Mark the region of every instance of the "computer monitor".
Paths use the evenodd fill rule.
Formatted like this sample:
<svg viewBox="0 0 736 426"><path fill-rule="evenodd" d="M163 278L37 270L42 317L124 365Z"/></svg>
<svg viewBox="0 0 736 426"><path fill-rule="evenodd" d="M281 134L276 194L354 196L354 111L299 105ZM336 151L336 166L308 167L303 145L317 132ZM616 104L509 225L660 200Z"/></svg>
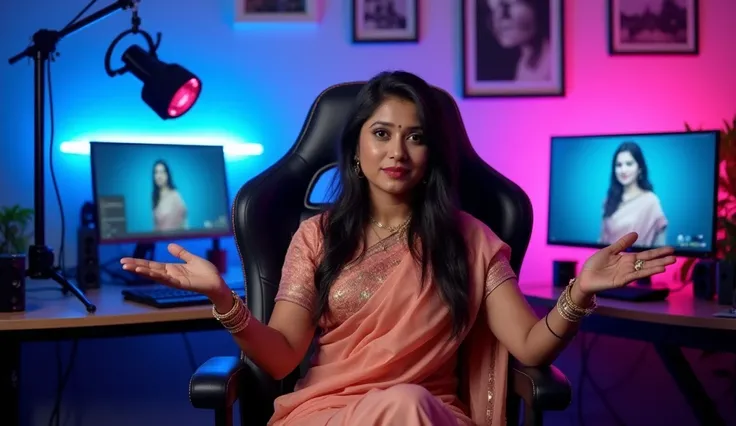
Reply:
<svg viewBox="0 0 736 426"><path fill-rule="evenodd" d="M92 171L93 193L97 216L97 226L100 243L112 243L135 242L141 244L153 243L157 241L192 238L216 238L231 234L229 202L223 146L213 146L131 143L91 142L90 154Z"/></svg>
<svg viewBox="0 0 736 426"><path fill-rule="evenodd" d="M674 246L677 255L693 257L708 257L715 253L718 179L718 157L719 131L698 131L692 132L603 135L587 136L556 136L551 138L551 153L547 244L582 247L601 248L609 245L628 232L635 231L640 236L630 251L640 251L663 245Z"/></svg>

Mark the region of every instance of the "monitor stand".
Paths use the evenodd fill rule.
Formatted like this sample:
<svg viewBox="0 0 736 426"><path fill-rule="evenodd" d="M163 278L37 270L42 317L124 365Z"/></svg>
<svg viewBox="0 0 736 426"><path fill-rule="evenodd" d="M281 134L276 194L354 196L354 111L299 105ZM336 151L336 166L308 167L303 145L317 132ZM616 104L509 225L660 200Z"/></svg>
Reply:
<svg viewBox="0 0 736 426"><path fill-rule="evenodd" d="M218 270L222 274L226 273L227 269L227 265L226 252L220 248L220 238L213 238L212 243L211 249L207 250L206 256L208 261L214 265Z"/></svg>

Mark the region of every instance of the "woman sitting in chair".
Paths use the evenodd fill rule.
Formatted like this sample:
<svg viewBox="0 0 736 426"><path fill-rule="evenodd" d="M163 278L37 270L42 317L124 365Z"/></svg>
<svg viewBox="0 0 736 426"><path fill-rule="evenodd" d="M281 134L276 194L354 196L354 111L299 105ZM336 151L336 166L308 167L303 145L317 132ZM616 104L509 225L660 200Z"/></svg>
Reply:
<svg viewBox="0 0 736 426"><path fill-rule="evenodd" d="M595 292L625 285L637 279L660 273L675 260L669 247L636 253L622 253L638 239L633 233L592 255L561 296L556 307L540 321L523 297L509 263L510 249L485 224L459 209L453 197L454 164L440 110L431 87L420 78L404 71L378 74L361 90L341 141L339 170L340 190L335 202L327 212L302 222L287 251L277 301L268 325L253 319L245 304L229 290L212 264L172 243L168 251L186 263L166 264L131 258L121 259L124 268L172 287L198 291L212 299L214 316L227 328L248 358L279 380L297 368L319 328L318 345L311 367L293 392L277 398L271 425L467 425L504 423L508 353L527 366L551 363L576 331L580 320L595 308Z"/></svg>

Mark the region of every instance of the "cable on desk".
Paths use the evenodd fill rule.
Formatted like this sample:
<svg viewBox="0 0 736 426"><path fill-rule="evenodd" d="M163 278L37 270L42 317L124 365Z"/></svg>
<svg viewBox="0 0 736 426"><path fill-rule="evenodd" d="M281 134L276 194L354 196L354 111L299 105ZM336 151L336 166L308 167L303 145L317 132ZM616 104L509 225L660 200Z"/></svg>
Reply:
<svg viewBox="0 0 736 426"><path fill-rule="evenodd" d="M61 231L59 253L57 266L63 273L65 269L65 218L62 199L55 172L53 157L54 151L55 122L54 117L52 73L51 63L53 62L53 55L47 63L47 78L50 126L49 145L49 160L50 174L60 213ZM78 341L74 340L67 370L64 372L62 367L60 346L57 343L57 377L58 383L56 399L52 413L49 422L50 426L54 424L54 419L57 426L61 425L60 408L64 390L71 374L76 356ZM77 22L84 14L97 0L91 0L75 17L66 24L65 29Z"/></svg>
<svg viewBox="0 0 736 426"><path fill-rule="evenodd" d="M47 80L48 92L49 114L49 126L50 132L49 139L49 160L50 174L60 214L61 230L59 250L59 255L57 261L57 266L62 272L65 268L65 218L62 200L60 190L56 176L54 165L54 147L55 125L54 114L52 80L52 69L51 65L55 56L52 55L47 62Z"/></svg>

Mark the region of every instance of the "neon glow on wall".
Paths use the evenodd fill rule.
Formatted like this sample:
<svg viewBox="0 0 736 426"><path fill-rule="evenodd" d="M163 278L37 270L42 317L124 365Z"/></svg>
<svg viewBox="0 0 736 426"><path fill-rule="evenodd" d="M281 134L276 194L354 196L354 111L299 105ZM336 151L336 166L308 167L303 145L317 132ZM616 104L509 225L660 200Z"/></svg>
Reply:
<svg viewBox="0 0 736 426"><path fill-rule="evenodd" d="M262 154L264 149L262 145L258 143L252 143L241 141L234 137L212 136L157 136L135 135L107 135L101 134L99 135L89 136L75 140L61 142L60 149L61 153L76 155L89 155L90 151L89 141L128 143L174 144L183 145L208 145L223 146L226 158L230 160L239 159L250 156L258 156Z"/></svg>

